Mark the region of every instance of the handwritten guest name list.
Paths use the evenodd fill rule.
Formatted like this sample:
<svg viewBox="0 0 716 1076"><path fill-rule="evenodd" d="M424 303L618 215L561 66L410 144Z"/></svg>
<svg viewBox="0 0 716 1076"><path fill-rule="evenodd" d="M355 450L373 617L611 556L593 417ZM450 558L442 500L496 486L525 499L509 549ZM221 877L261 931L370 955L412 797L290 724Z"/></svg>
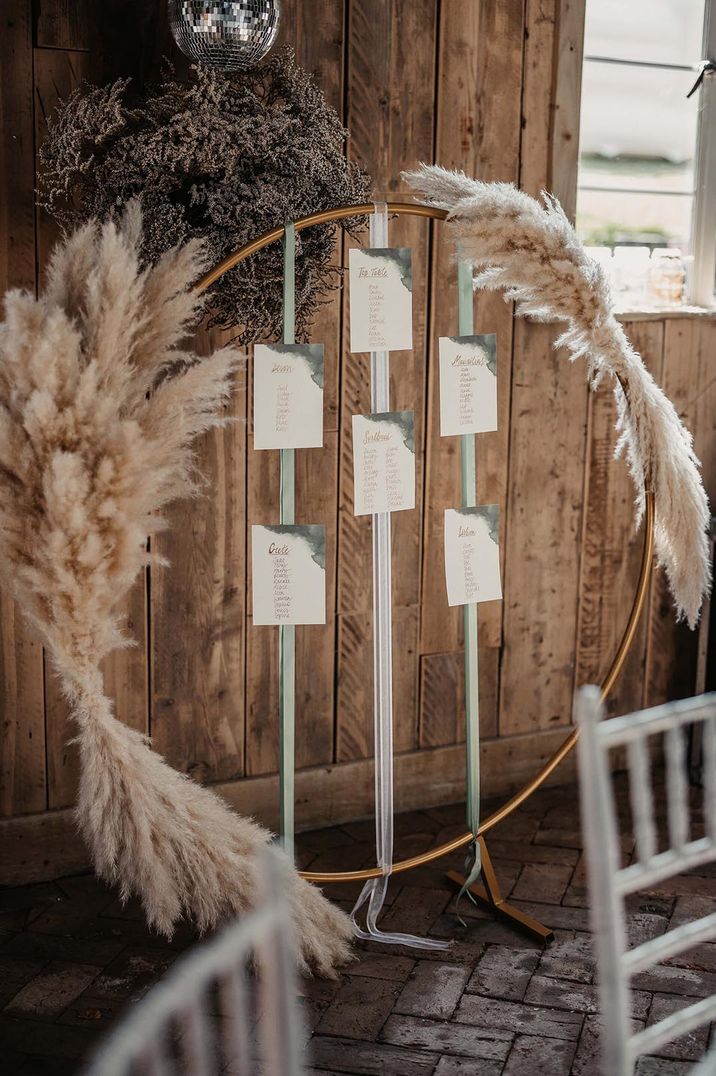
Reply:
<svg viewBox="0 0 716 1076"><path fill-rule="evenodd" d="M497 429L497 387L496 342L495 333L474 336L452 337L442 337L439 341L440 375L440 409L441 435L445 436L493 431Z"/></svg>
<svg viewBox="0 0 716 1076"><path fill-rule="evenodd" d="M257 345L254 350L254 449L277 449L323 447L323 399L324 363L323 344L299 344L289 345L276 344L272 345Z"/></svg>
<svg viewBox="0 0 716 1076"><path fill-rule="evenodd" d="M254 625L297 624L326 624L325 582L325 528L321 525L279 525L271 526L253 525L252 530L252 592Z"/></svg>
<svg viewBox="0 0 716 1076"><path fill-rule="evenodd" d="M353 416L354 496L354 513L360 516L415 508L415 456L413 411Z"/></svg>
<svg viewBox="0 0 716 1076"><path fill-rule="evenodd" d="M412 275L411 252L409 248L352 248L349 253L350 305L350 352L361 352L410 349L412 345Z"/></svg>
<svg viewBox="0 0 716 1076"><path fill-rule="evenodd" d="M469 604L499 599L502 597L499 558L499 508L497 504L458 509L446 509L444 521L444 546L447 593L449 606Z"/></svg>

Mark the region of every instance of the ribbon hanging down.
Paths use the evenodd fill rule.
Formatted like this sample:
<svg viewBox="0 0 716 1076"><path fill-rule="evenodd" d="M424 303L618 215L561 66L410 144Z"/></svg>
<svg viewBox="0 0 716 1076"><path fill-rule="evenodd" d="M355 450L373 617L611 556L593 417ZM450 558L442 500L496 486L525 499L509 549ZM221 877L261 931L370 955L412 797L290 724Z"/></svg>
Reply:
<svg viewBox="0 0 716 1076"><path fill-rule="evenodd" d="M465 881L458 896L458 901L479 878L481 867L480 847L477 838L480 814L480 750L478 672L478 625L477 604L471 603L463 607L465 649L467 824L473 836L465 863ZM474 332L473 272L471 263L461 259L458 263L458 331L460 336L472 336ZM461 471L461 499L463 507L475 507L477 503L476 447L474 433L461 435L460 451Z"/></svg>
<svg viewBox="0 0 716 1076"><path fill-rule="evenodd" d="M295 726L295 624L281 624L279 628L279 731L280 837L286 852L293 858L294 848ZM285 226L284 243L283 314L283 344L295 344L295 226L291 223ZM280 449L280 524L295 524L295 449Z"/></svg>
<svg viewBox="0 0 716 1076"><path fill-rule="evenodd" d="M366 882L353 909L352 916L356 936L362 939L432 950L445 950L449 943L407 934L381 931L376 924L384 903L393 861L393 814L393 709L392 686L391 531L391 517L389 512L372 515L373 611L373 691L375 762L375 822L377 862L383 876ZM389 371L389 351L370 352L371 370L371 408L373 413L390 412ZM370 219L370 248L386 248L388 244L387 205L378 202ZM365 929L360 928L355 917L366 904Z"/></svg>

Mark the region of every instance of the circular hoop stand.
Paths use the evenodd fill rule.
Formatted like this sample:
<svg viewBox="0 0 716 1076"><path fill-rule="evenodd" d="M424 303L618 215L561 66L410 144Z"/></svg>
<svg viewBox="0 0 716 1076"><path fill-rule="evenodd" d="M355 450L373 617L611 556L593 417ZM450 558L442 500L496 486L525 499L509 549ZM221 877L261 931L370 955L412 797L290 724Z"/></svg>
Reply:
<svg viewBox="0 0 716 1076"><path fill-rule="evenodd" d="M520 910L508 904L502 897L485 842L485 835L525 802L539 789L574 748L578 735L576 728L531 780L480 824L477 836L482 858L481 876L483 885L473 885L470 891L477 901L495 915L543 944L553 939L553 931ZM652 571L654 540L654 491L647 487L645 493L645 533L639 575L630 613L618 647L601 685L601 698L605 699L610 693L622 670L630 650L645 603ZM284 227L280 226L251 241L228 256L208 272L196 285L196 291L204 292L225 273L268 245L284 238ZM393 863L392 873L401 873L432 862L469 844L474 838L472 832L467 831L452 840L419 855ZM299 232L310 227L374 213L374 204L345 206L312 214L294 222L295 231ZM337 872L300 872L302 877L311 882L325 884L367 880L379 877L383 873L379 867L360 870ZM448 217L444 210L418 204L387 202L387 212L392 215L420 217L443 221ZM458 872L449 871L446 878L459 890L465 880Z"/></svg>

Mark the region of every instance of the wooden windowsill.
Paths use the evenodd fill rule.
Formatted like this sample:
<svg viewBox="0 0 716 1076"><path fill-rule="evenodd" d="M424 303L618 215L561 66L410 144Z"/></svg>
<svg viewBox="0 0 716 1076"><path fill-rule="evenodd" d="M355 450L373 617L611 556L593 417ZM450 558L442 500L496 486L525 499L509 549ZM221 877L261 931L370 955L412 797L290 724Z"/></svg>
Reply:
<svg viewBox="0 0 716 1076"><path fill-rule="evenodd" d="M616 314L619 321L659 321L667 319L701 318L716 319L716 307L700 307L684 305L680 307L650 308L637 310L617 309Z"/></svg>

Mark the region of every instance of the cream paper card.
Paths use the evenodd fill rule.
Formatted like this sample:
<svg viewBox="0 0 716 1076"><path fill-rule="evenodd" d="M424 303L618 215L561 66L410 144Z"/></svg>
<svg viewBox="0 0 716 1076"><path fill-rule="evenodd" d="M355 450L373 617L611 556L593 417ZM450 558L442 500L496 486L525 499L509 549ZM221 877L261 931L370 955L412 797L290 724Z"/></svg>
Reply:
<svg viewBox="0 0 716 1076"><path fill-rule="evenodd" d="M405 411L353 416L354 494L354 515L374 514L415 508L415 462L414 415L412 411Z"/></svg>
<svg viewBox="0 0 716 1076"><path fill-rule="evenodd" d="M325 580L326 576L325 543L325 527L321 525L252 525L252 538L253 625L298 624L326 624Z"/></svg>
<svg viewBox="0 0 716 1076"><path fill-rule="evenodd" d="M497 383L496 338L495 333L471 336L455 337L442 337L439 341L440 375L440 419L442 436L485 432L497 430Z"/></svg>
<svg viewBox="0 0 716 1076"><path fill-rule="evenodd" d="M499 558L499 505L493 504L482 506L445 510L444 525L444 544L446 580L449 606L454 606L494 600L502 598Z"/></svg>
<svg viewBox="0 0 716 1076"><path fill-rule="evenodd" d="M350 352L362 352L412 349L412 277L411 250L407 248L360 248L349 250L350 305Z"/></svg>
<svg viewBox="0 0 716 1076"><path fill-rule="evenodd" d="M297 449L323 446L323 400L324 366L323 344L256 345L254 351L254 449Z"/></svg>

